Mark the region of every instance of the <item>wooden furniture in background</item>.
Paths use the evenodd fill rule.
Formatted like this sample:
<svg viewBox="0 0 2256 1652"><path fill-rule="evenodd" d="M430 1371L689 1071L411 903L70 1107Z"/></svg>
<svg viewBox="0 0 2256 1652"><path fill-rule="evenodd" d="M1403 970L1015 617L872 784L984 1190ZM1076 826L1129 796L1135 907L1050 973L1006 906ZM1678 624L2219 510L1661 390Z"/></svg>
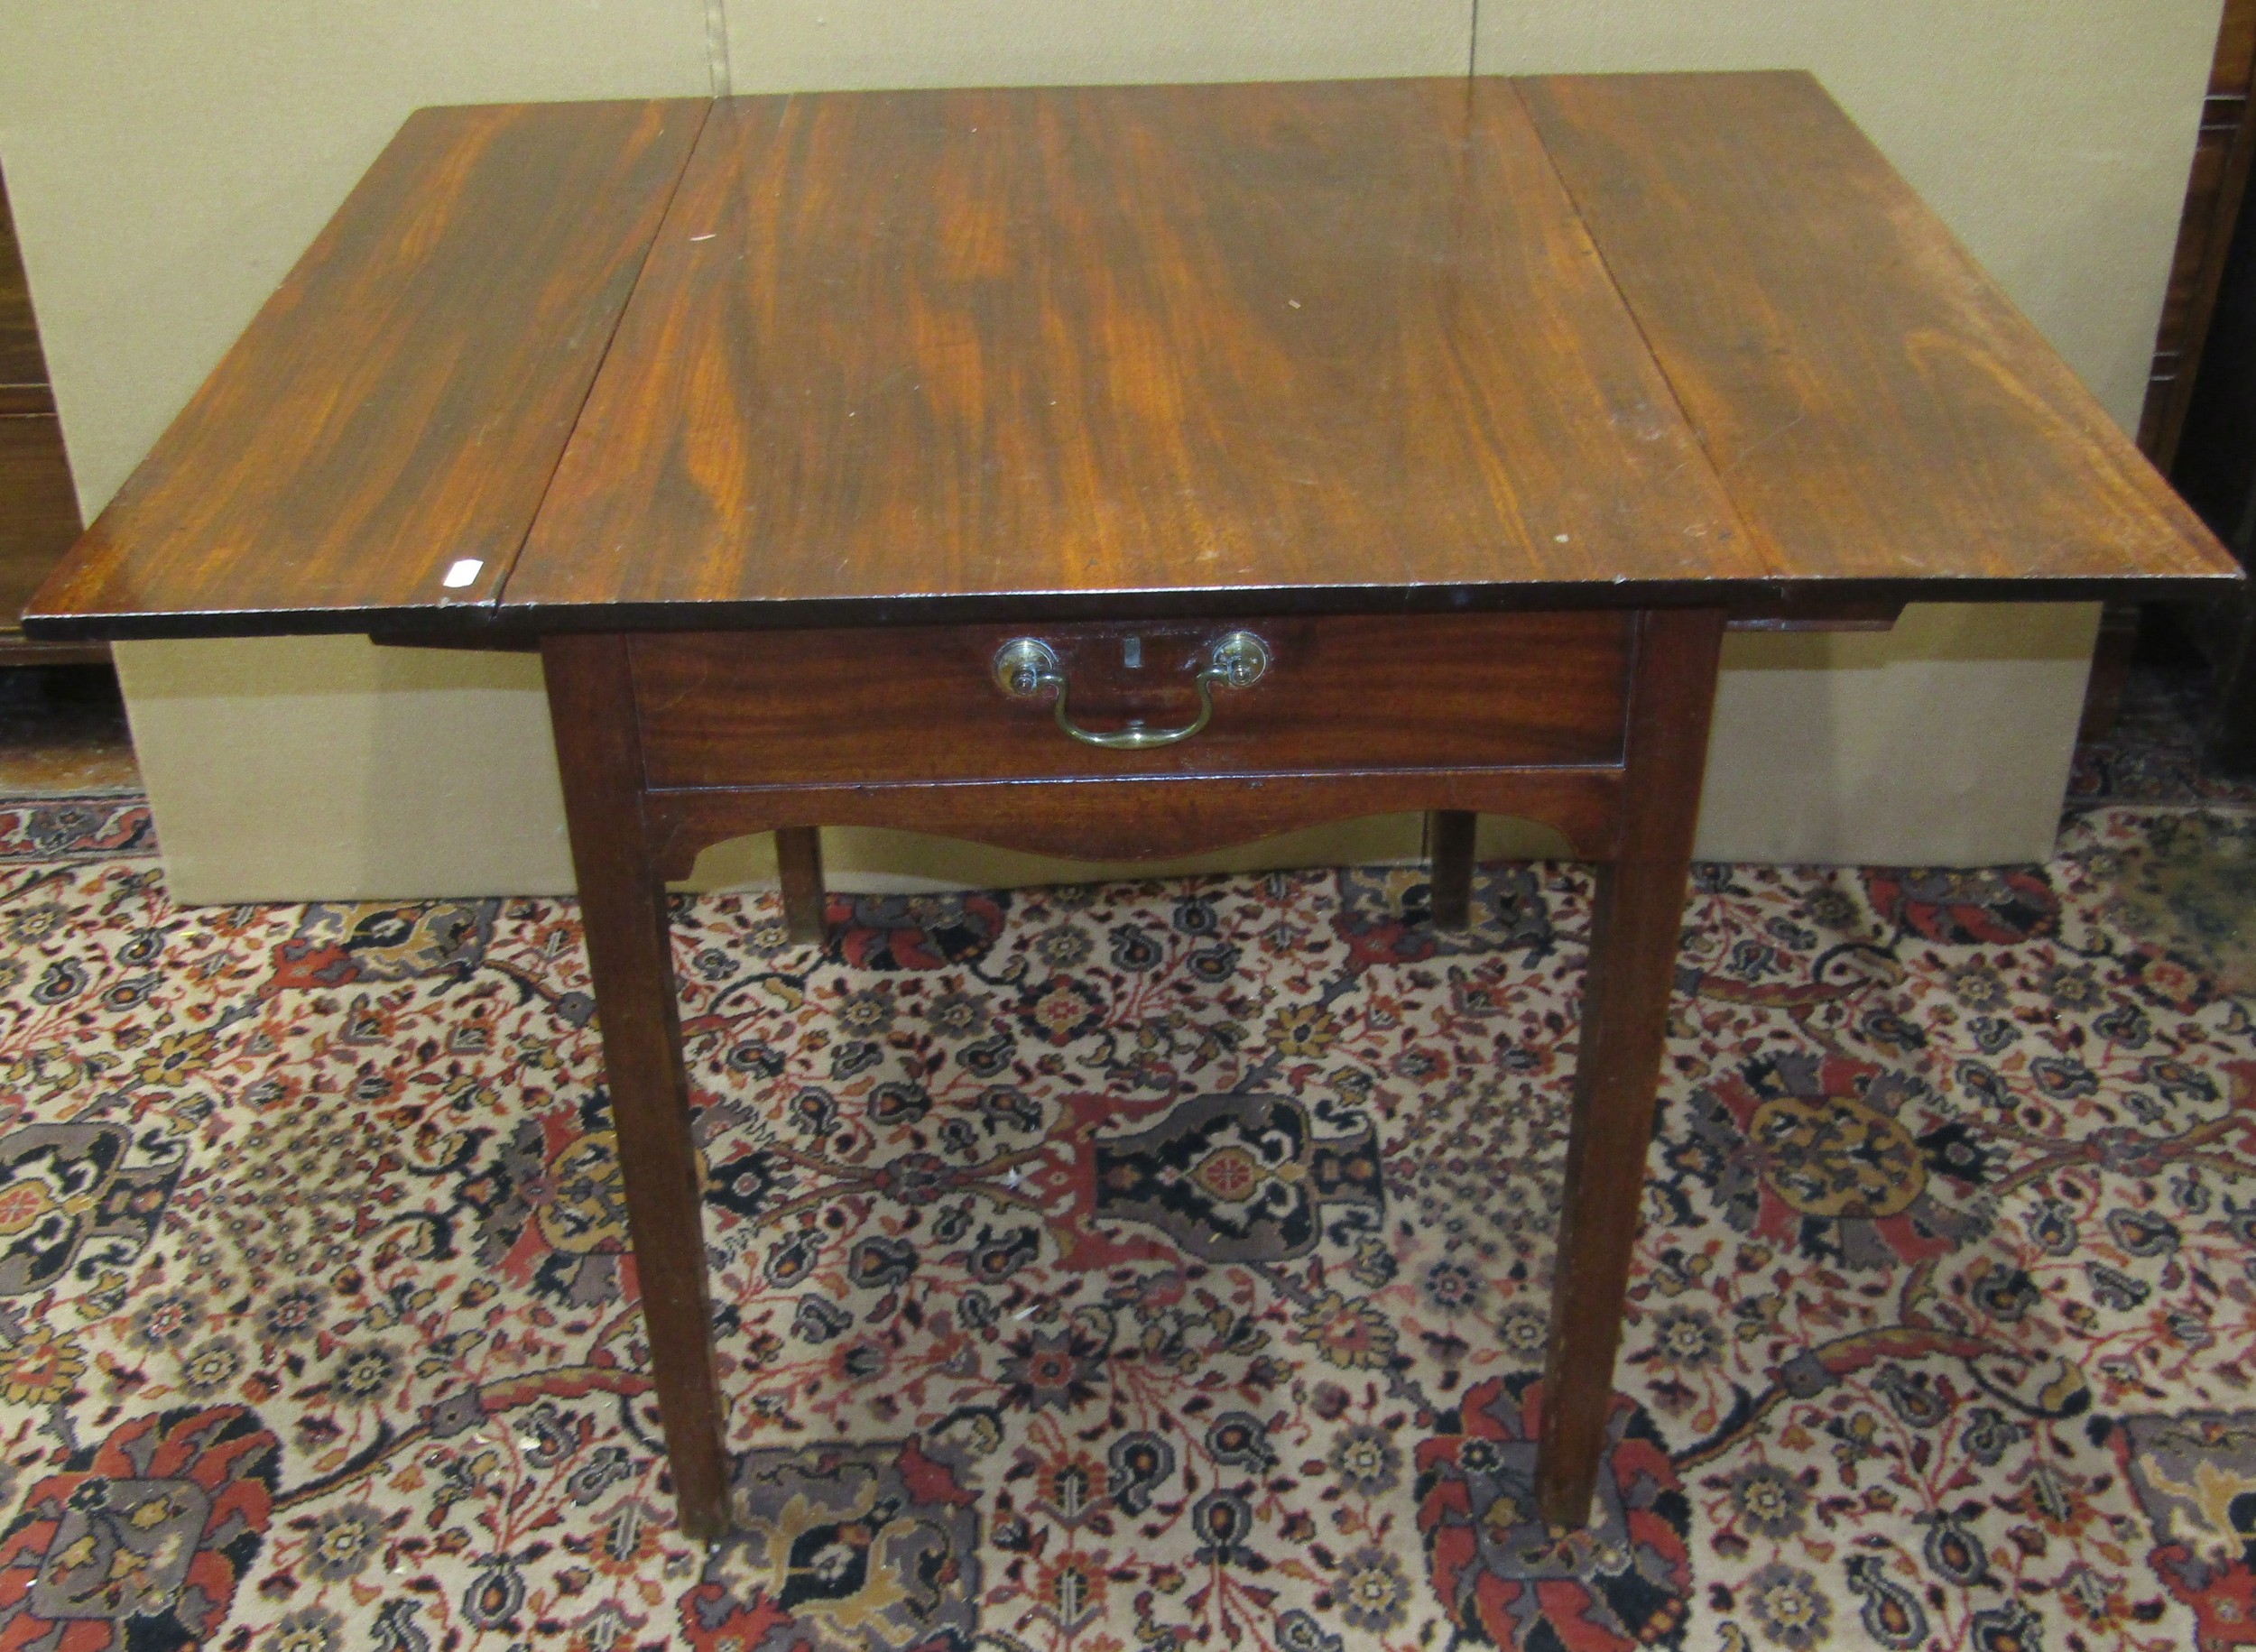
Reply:
<svg viewBox="0 0 2256 1652"><path fill-rule="evenodd" d="M2203 245L2197 326L2200 346L2182 373L2164 460L2174 484L2246 566L2256 552L2256 217L2245 208L2252 165L2256 165L2256 0L2229 0L2203 134L2205 166L2197 162L2187 219L2206 201L2211 230ZM2209 664L2214 693L2204 757L2222 771L2256 772L2256 619L2243 600L2173 605L2170 619ZM2205 173L2215 176L2205 193Z"/></svg>
<svg viewBox="0 0 2256 1652"><path fill-rule="evenodd" d="M107 647L97 642L39 642L23 636L18 619L24 605L77 538L82 526L5 185L0 178L0 665L97 662L107 660Z"/></svg>
<svg viewBox="0 0 2256 1652"><path fill-rule="evenodd" d="M2256 152L2256 0L2225 0L2137 437L2141 450L2176 482L2179 446L2195 398ZM2140 608L2133 600L2115 599L2104 606L2079 734L2085 739L2104 738L2114 728L2125 681L2140 648ZM2256 712L2256 688L2233 689L2233 680L2246 643L2236 596L2231 614L2198 613L2185 616L2200 646L2213 660L2225 702L2248 697ZM2236 717L2228 712L2221 721L2226 729L2242 723L2256 733L2256 716Z"/></svg>
<svg viewBox="0 0 2256 1652"><path fill-rule="evenodd" d="M2225 0L2203 112L2138 437L2140 448L2166 473L2174 461L2202 359L2203 349L2256 152L2256 0Z"/></svg>
<svg viewBox="0 0 2256 1652"><path fill-rule="evenodd" d="M2256 557L2256 213L2243 212L2221 283L2200 370L2176 457L2172 478L2188 502L2247 567ZM2170 606L2169 615L2209 662L2214 688L2211 718L2205 740L2205 758L2223 772L2256 773L2256 620L2245 601L2214 600Z"/></svg>
<svg viewBox="0 0 2256 1652"><path fill-rule="evenodd" d="M775 830L793 933L820 929L819 826L876 823L1070 855L1166 857L1349 815L1426 810L1437 918L1463 922L1479 810L1545 821L1598 867L1534 1496L1557 1523L1588 1515L1610 1406L1723 630L1728 623L1863 623L1906 601L2205 594L2238 570L2041 340L1807 75L1757 74L886 93L430 111L416 115L34 605L34 628L64 638L338 631L542 651L661 1409L685 1528L710 1537L729 1521L726 1407L715 1372L689 1080L680 1045L663 883L716 840Z"/></svg>

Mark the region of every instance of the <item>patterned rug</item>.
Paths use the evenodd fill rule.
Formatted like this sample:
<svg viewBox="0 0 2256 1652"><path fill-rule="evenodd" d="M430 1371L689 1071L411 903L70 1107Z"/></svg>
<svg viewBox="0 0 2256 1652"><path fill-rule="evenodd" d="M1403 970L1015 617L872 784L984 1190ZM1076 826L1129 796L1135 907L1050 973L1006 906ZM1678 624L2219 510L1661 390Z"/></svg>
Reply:
<svg viewBox="0 0 2256 1652"><path fill-rule="evenodd" d="M0 868L64 860L107 859L153 856L157 849L151 808L144 796L105 792L0 800Z"/></svg>
<svg viewBox="0 0 2256 1652"><path fill-rule="evenodd" d="M2203 759L2213 703L2207 670L2197 663L2134 667L2125 684L2116 725L2103 738L2080 745L2076 752L2066 801L2071 812L2097 803L2142 801L2168 803L2256 804L2256 777L2218 774Z"/></svg>
<svg viewBox="0 0 2256 1652"><path fill-rule="evenodd" d="M670 1527L573 908L552 900L178 909L120 821L13 825L0 903L0 1651L697 1647L698 1652L1707 1647L2215 1648L2256 1639L2256 810L2110 803L2089 790L2050 864L1978 872L1704 869L1695 895L1597 1525L1561 1537L1530 1518L1529 1471L1588 881L1569 866L1484 868L1470 936L1435 934L1419 873L1384 868L932 898L834 898L826 951L789 946L771 900L716 896L680 902L675 937L702 1137L742 1532L707 1553Z"/></svg>

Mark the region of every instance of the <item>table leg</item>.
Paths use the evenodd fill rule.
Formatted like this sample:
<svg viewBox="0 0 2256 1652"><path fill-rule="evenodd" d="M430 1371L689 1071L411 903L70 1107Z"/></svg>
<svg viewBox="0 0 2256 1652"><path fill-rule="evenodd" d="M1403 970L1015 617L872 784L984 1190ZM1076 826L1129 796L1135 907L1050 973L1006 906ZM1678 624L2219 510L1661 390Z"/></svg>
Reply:
<svg viewBox="0 0 2256 1652"><path fill-rule="evenodd" d="M1434 810L1426 816L1426 845L1429 866L1429 904L1432 925L1438 929L1462 930L1469 926L1477 819L1475 812L1465 810Z"/></svg>
<svg viewBox="0 0 2256 1652"><path fill-rule="evenodd" d="M713 1355L698 1154L691 1131L663 887L652 868L643 828L640 752L624 640L612 635L545 638L542 652L627 1208L631 1241L652 1351L653 1373L681 1527L692 1538L717 1539L728 1528L728 1475L723 1418Z"/></svg>
<svg viewBox="0 0 2256 1652"><path fill-rule="evenodd" d="M1649 613L1641 617L1627 727L1623 826L1615 861L1598 869L1550 1320L1537 1478L1541 1513L1555 1526L1586 1524L1613 1396L1613 1377L1648 1156L1713 703L1723 616L1712 611Z"/></svg>
<svg viewBox="0 0 2256 1652"><path fill-rule="evenodd" d="M820 945L827 937L827 896L824 882L819 829L813 827L778 828L774 835L781 897L785 913L787 938L794 943Z"/></svg>

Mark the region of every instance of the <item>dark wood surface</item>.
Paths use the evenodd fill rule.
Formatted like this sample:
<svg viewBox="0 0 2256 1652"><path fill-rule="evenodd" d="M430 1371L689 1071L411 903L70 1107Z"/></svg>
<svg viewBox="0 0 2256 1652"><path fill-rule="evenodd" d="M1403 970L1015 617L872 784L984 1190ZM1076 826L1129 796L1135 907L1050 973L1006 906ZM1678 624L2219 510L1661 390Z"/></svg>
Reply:
<svg viewBox="0 0 2256 1652"><path fill-rule="evenodd" d="M1645 1177L1712 713L1723 616L1713 610L1645 615L1630 712L1621 841L1612 862L1599 865L1575 1073L1575 1091L1555 1267L1538 1465L1538 1497L1544 1517L1555 1525L1581 1526L1587 1518L1613 1389L1613 1374Z"/></svg>
<svg viewBox="0 0 2256 1652"><path fill-rule="evenodd" d="M14 621L79 534L79 523L76 494L56 415L0 413L0 662L5 660L10 645L23 641Z"/></svg>
<svg viewBox="0 0 2256 1652"><path fill-rule="evenodd" d="M795 943L820 945L827 934L827 900L818 826L798 826L779 828L773 833L780 887L784 910L787 937Z"/></svg>
<svg viewBox="0 0 2256 1652"><path fill-rule="evenodd" d="M2177 463L2228 267L2256 146L2256 0L2224 0L2137 435L2138 445L2230 547L2236 537ZM2235 706L2212 724L2215 733L2240 727L2244 752L2256 751L2256 676L2248 673L2243 595L2237 592L2197 605L2191 628L2216 673L2220 707ZM2085 742L2111 738L2120 715L2123 693L2140 647L2143 607L2136 599L2117 596L2107 601L2094 647L2077 740Z"/></svg>
<svg viewBox="0 0 2256 1652"><path fill-rule="evenodd" d="M2242 210L2220 285L2196 383L2188 403L2173 469L2173 482L2245 563L2256 565L2256 211ZM2211 667L2213 700L2205 742L2205 766L2217 772L2244 775L2256 771L2256 606L2236 593L2240 600L2179 605L2169 613L2172 626Z"/></svg>
<svg viewBox="0 0 2256 1652"><path fill-rule="evenodd" d="M640 756L624 644L615 636L551 638L543 648L543 664L603 1047L604 1065L628 1212L629 1234L680 1522L687 1535L707 1539L723 1535L730 1524L725 1425L711 1343L711 1315L701 1215L703 1177L690 1123L689 1090L681 1053L665 894L654 874L643 826Z"/></svg>
<svg viewBox="0 0 2256 1652"><path fill-rule="evenodd" d="M387 618L491 604L519 550L706 112L701 100L444 107L414 115L45 588L29 624L37 634L150 635L371 628ZM458 588L442 583L450 566L476 558L477 576Z"/></svg>
<svg viewBox="0 0 2256 1652"><path fill-rule="evenodd" d="M1469 925L1477 836L1478 813L1465 810L1434 810L1426 815L1425 846L1428 863L1429 917L1438 929L1462 930Z"/></svg>
<svg viewBox="0 0 2256 1652"><path fill-rule="evenodd" d="M1574 856L1603 859L1613 852L1622 789L1619 769L1528 767L1251 777L1199 776L1144 780L922 782L766 789L653 789L646 801L653 853L665 877L687 877L700 850L733 836L801 826L875 826L925 832L1030 853L1087 860L1156 860L1202 853L1334 821L1398 812L1449 809L1519 817L1558 830Z"/></svg>
<svg viewBox="0 0 2256 1652"><path fill-rule="evenodd" d="M1933 582L1921 595L1939 599L1993 581L2121 580L2160 590L2175 578L2231 576L2231 560L2064 364L1810 76L1798 73L1539 78L1520 84L1544 141L1615 280L1765 558L1815 581Z"/></svg>
<svg viewBox="0 0 2256 1652"><path fill-rule="evenodd" d="M27 641L17 624L23 608L76 540L81 526L75 490L47 372L4 179L0 180L0 665L44 662L84 656L80 651Z"/></svg>
<svg viewBox="0 0 2256 1652"><path fill-rule="evenodd" d="M2020 316L1807 75L1772 74L841 94L722 101L436 109L415 115L34 605L33 633L55 637L364 630L497 637L560 628L770 626L1670 604L1818 615L1884 601L2212 593L2236 570ZM480 564L467 586L440 583L458 558Z"/></svg>
<svg viewBox="0 0 2256 1652"><path fill-rule="evenodd" d="M504 603L545 622L559 608L637 614L762 605L916 605L938 620L995 610L1216 608L1217 592L1377 605L1407 587L1728 578L1760 574L1506 83L1456 80L920 92L735 98L717 106Z"/></svg>
<svg viewBox="0 0 2256 1652"><path fill-rule="evenodd" d="M2256 0L2224 0L2153 358L2138 432L2139 447L2167 474L2171 467L2198 374L2208 329L2256 152Z"/></svg>
<svg viewBox="0 0 2256 1652"><path fill-rule="evenodd" d="M23 391L44 391L49 382L30 298L28 282L4 177L0 177L0 393L11 398L0 403L0 413L25 411L52 411L51 400L43 399L36 408L15 399Z"/></svg>
<svg viewBox="0 0 2256 1652"><path fill-rule="evenodd" d="M993 657L1016 632L1006 627L900 627L875 637L864 631L661 633L635 638L631 646L649 783L658 788L947 780L1299 772L1619 761L1628 659L1627 618L1615 613L1260 618L1238 622L1268 642L1273 660L1258 683L1216 689L1211 724L1181 743L1140 751L1105 750L1073 740L1055 722L1055 696L1013 699L992 678ZM1051 644L1067 669L1070 712L1084 726L1113 731L1141 716L1151 729L1187 724L1197 713L1193 665L1231 624L1049 626L1026 632ZM1123 664L1129 636L1137 638L1141 667Z"/></svg>

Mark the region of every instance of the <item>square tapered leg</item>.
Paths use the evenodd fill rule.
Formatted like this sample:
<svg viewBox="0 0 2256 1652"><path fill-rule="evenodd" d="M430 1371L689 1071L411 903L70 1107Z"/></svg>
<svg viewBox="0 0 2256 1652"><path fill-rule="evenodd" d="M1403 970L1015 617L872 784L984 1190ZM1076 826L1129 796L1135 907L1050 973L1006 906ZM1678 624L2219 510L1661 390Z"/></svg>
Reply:
<svg viewBox="0 0 2256 1652"><path fill-rule="evenodd" d="M1699 612L1645 614L1640 623L1628 719L1622 828L1614 859L1598 869L1551 1312L1538 1467L1538 1496L1544 1517L1555 1526L1581 1526L1587 1519L1613 1395L1613 1379L1645 1176L1714 697L1722 615Z"/></svg>
<svg viewBox="0 0 2256 1652"><path fill-rule="evenodd" d="M728 1478L722 1410L713 1355L707 1260L701 1221L702 1177L691 1129L663 887L652 863L643 830L639 736L623 638L591 635L547 638L542 651L629 1220L630 1237L652 1351L653 1375L682 1529L694 1538L716 1539L729 1527Z"/></svg>

